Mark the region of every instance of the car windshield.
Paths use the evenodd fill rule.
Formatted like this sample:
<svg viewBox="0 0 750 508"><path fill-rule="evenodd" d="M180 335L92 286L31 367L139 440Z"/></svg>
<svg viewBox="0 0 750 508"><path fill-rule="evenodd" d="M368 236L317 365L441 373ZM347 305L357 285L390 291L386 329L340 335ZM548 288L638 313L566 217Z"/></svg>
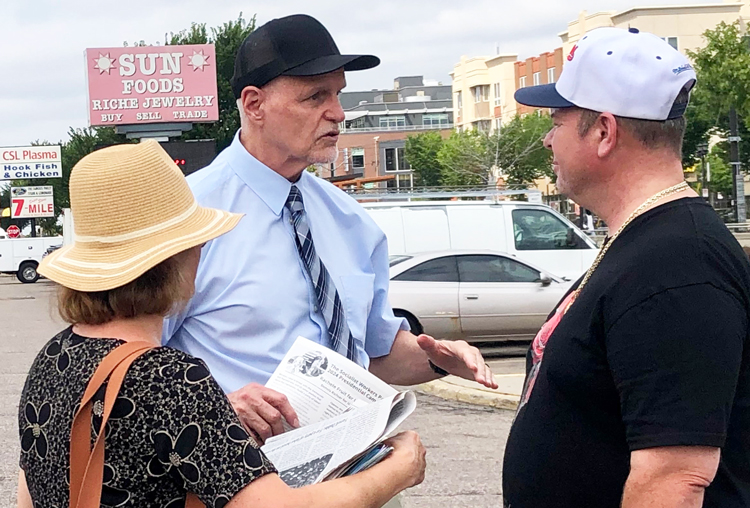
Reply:
<svg viewBox="0 0 750 508"><path fill-rule="evenodd" d="M389 256L389 266L392 267L402 262L412 258L412 256L404 255L393 255Z"/></svg>

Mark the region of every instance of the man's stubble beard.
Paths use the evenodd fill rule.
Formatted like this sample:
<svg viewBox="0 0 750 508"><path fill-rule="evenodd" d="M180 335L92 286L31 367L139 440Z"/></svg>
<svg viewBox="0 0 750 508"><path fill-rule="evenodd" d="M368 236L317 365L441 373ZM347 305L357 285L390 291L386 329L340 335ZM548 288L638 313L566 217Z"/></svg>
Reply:
<svg viewBox="0 0 750 508"><path fill-rule="evenodd" d="M338 149L336 144L334 146L312 152L309 157L308 162L310 165L319 164L331 164L335 163L338 157Z"/></svg>

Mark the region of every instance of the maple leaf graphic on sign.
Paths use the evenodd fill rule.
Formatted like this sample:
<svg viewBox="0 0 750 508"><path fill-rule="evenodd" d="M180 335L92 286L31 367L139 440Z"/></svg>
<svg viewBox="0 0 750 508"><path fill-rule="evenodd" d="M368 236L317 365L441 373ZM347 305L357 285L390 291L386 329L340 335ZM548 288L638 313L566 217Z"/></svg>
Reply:
<svg viewBox="0 0 750 508"><path fill-rule="evenodd" d="M193 51L193 55L189 57L189 61L188 64L192 66L194 71L199 70L204 71L203 67L208 65L208 60L209 56L204 54L202 49L197 52Z"/></svg>
<svg viewBox="0 0 750 508"><path fill-rule="evenodd" d="M100 52L99 55L94 61L95 63L94 68L99 70L101 76L105 72L109 74L114 67L115 60L110 57L110 52L103 55Z"/></svg>

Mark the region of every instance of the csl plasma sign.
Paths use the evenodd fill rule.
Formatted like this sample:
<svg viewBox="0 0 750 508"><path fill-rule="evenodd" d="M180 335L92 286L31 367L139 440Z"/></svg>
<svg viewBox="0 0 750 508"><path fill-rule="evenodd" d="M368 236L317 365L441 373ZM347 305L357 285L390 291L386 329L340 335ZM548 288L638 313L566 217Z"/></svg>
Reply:
<svg viewBox="0 0 750 508"><path fill-rule="evenodd" d="M85 53L88 88L88 102L89 124L94 126L184 122L215 122L220 118L217 98L216 61L214 44L199 45L131 47L87 49Z"/></svg>
<svg viewBox="0 0 750 508"><path fill-rule="evenodd" d="M40 145L38 146L12 147L0 147L0 180L58 178L62 178L61 146L54 146Z"/></svg>

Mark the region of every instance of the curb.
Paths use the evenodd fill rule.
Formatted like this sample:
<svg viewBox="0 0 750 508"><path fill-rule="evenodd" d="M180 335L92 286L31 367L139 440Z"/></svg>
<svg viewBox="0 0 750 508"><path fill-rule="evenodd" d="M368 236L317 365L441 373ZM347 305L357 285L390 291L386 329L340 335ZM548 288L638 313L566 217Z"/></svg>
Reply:
<svg viewBox="0 0 750 508"><path fill-rule="evenodd" d="M415 391L448 400L453 400L466 403L500 409L512 410L516 410L519 404L520 396L511 394L495 393L483 390L470 388L457 385L439 379L415 387Z"/></svg>

